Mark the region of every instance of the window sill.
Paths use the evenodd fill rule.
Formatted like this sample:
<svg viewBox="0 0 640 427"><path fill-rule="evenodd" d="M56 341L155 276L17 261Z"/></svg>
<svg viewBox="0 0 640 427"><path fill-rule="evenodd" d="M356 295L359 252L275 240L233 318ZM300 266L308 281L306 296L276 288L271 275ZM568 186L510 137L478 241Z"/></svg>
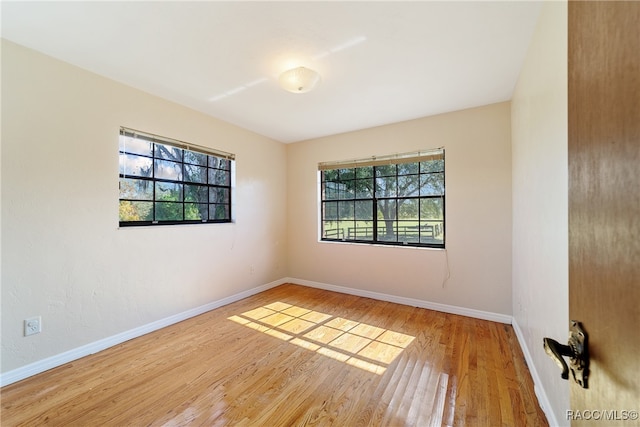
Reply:
<svg viewBox="0 0 640 427"><path fill-rule="evenodd" d="M439 251L443 251L447 248L429 247L420 246L402 245L397 245L374 243L363 243L347 241L327 240L323 240L319 239L317 243L326 244L332 244L347 245L363 247L374 247L392 249L404 249L402 250L411 249L418 250Z"/></svg>

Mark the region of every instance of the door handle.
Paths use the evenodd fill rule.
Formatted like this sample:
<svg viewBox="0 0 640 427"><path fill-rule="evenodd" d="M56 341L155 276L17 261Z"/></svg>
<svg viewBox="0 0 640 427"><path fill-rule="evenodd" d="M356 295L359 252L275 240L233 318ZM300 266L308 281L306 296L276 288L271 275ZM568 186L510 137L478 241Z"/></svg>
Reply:
<svg viewBox="0 0 640 427"><path fill-rule="evenodd" d="M550 338L543 338L545 351L555 362L562 370L561 377L568 380L568 373L570 369L573 378L582 388L588 388L587 379L588 381L588 370L589 360L587 342L587 335L582 328L579 322L571 320L571 324L568 345L563 345ZM564 361L563 356L569 357L569 365Z"/></svg>

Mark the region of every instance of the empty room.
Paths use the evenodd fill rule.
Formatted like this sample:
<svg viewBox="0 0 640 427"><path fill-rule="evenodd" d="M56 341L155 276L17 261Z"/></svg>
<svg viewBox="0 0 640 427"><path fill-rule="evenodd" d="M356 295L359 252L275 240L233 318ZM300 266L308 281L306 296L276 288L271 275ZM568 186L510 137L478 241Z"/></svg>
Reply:
<svg viewBox="0 0 640 427"><path fill-rule="evenodd" d="M636 425L640 398L638 279L638 193L639 184L638 121L638 3L498 2L19 2L3 1L1 61L1 424L81 426L406 426Z"/></svg>

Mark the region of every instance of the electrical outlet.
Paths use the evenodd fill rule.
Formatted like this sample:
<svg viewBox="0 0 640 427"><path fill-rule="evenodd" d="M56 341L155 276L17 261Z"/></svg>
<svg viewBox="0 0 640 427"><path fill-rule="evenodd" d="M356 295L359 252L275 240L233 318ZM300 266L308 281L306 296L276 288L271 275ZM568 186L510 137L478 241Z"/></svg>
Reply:
<svg viewBox="0 0 640 427"><path fill-rule="evenodd" d="M24 320L24 336L28 336L40 333L42 324L41 320L41 316L37 316Z"/></svg>

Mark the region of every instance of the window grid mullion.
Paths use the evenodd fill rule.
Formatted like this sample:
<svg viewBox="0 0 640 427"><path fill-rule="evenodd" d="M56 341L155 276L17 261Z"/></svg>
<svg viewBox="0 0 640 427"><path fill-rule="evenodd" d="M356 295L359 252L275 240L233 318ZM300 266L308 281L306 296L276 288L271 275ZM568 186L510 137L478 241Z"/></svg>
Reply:
<svg viewBox="0 0 640 427"><path fill-rule="evenodd" d="M155 177L156 161L155 154L156 156L156 144L152 142L152 170L153 188L153 192L152 215L152 223L157 223L156 212L156 181Z"/></svg>
<svg viewBox="0 0 640 427"><path fill-rule="evenodd" d="M231 201L232 195L230 181L231 169L225 171L225 177L229 185L212 185L209 179L209 155L205 153L207 157L207 165L193 164L203 168L207 175L204 186L200 181L191 183L198 187L205 187L207 195L206 197L207 209L205 220L195 220L187 219L186 181L187 173L186 151L200 152L180 147L173 147L181 150L179 156L169 155L166 160L157 151L159 145L155 142L150 142L151 154L147 155L135 153L130 153L125 149L119 149L119 156L132 155L152 160L150 176L137 176L119 172L119 177L123 179L129 178L149 182L152 186L150 200L146 198L119 198L120 201L132 202L151 202L150 214L145 215L150 219L142 220L119 220L121 226L152 225L210 222L231 222ZM210 188L222 188L226 189L224 200L220 200L221 206L229 204L222 219L211 218L209 214L209 207L211 203L210 194ZM157 161L165 161L172 162L178 166L182 174L181 179L156 178L156 165ZM162 182L174 184L178 191L182 192L181 196L174 199L174 195L165 201L158 200L159 195L156 184ZM182 216L175 216L180 210L171 210L175 213L159 221L157 203L174 204L179 202L181 208ZM198 199L195 203L199 210L201 203ZM172 148L172 144L163 144ZM177 219L167 219L172 217Z"/></svg>
<svg viewBox="0 0 640 427"><path fill-rule="evenodd" d="M374 209L373 228L373 243L378 242L378 206L377 183L377 166L373 166L373 190L372 188L373 196Z"/></svg>
<svg viewBox="0 0 640 427"><path fill-rule="evenodd" d="M185 199L185 175L186 173L185 169L184 156L184 151L182 148L181 153L181 164L182 180L181 184L182 196L181 200L182 204L182 220L184 221L186 218L186 211L185 206L186 208Z"/></svg>
<svg viewBox="0 0 640 427"><path fill-rule="evenodd" d="M399 168L397 164L395 166L395 207L394 205L395 211L395 242L399 242L400 229L399 212L399 206L400 202L399 197L399 172L398 174Z"/></svg>
<svg viewBox="0 0 640 427"><path fill-rule="evenodd" d="M207 219L209 220L211 219L211 215L210 209L211 205L211 201L210 192L211 194L210 177L211 173L210 172L211 169L209 165L211 161L210 157L212 156L207 156L206 178L207 190Z"/></svg>
<svg viewBox="0 0 640 427"><path fill-rule="evenodd" d="M373 241L362 241L362 243L375 243L393 245L407 244L415 246L444 247L444 241L423 243L422 223L429 219L422 216L423 202L430 199L441 199L440 207L442 219L433 218L441 223L442 229L440 233L444 234L444 167L437 171L431 171L423 166L422 162L417 162L417 172L413 172L409 169L402 173L398 164L394 164L391 174L384 174L377 165L371 166L373 172L372 181L371 198L359 198L355 194L353 199L346 199L338 194L334 202L353 202L353 223L357 225L356 202L366 200L372 202L373 226ZM416 234L408 240L406 235L400 239L400 217L401 205L408 202L415 203L417 225L415 226ZM394 241L383 241L379 239L380 226L379 228L380 202L385 200L389 203L395 203L391 215L387 215L393 222L395 232ZM436 176L441 173L442 182L438 181L442 187L441 194L435 195L422 195L421 188L422 178L429 176ZM326 177L324 169L321 173L321 191L325 190L321 195L321 202L322 235L326 236L325 224L327 209ZM388 184L389 178L393 179L393 196L381 197L378 182L378 178L385 180ZM354 173L354 182L349 181L357 193L357 187L358 167L350 168ZM336 168L338 182L342 182L340 169ZM400 178L406 178L405 186L400 186ZM338 209L337 220L346 219L342 217ZM358 241L357 230L353 240ZM413 186L417 186L415 190L408 192ZM386 175L378 177L378 172ZM401 187L404 188L403 193L400 192ZM330 238L326 240L336 240Z"/></svg>

